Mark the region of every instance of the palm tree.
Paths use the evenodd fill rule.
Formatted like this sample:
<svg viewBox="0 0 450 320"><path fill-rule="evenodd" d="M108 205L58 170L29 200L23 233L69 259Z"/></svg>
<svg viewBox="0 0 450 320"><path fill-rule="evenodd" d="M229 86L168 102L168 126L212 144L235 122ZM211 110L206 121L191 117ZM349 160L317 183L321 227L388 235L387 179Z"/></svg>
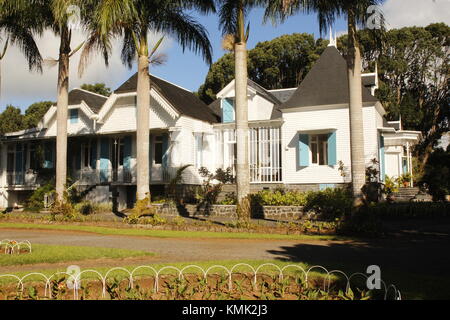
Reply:
<svg viewBox="0 0 450 320"><path fill-rule="evenodd" d="M75 6L80 9L80 13L77 18L85 20L92 16L86 0L29 0L27 10L30 10L33 20L32 25L41 32L44 30L52 30L54 34L60 38L59 55L57 59L47 61L48 65L58 65L57 96L57 126L56 149L56 192L59 200L63 201L65 186L67 179L67 132L68 110L69 69L70 58L81 48L83 44L79 45L76 49L71 50L72 28L69 21L74 12L70 9Z"/></svg>
<svg viewBox="0 0 450 320"><path fill-rule="evenodd" d="M235 63L235 117L236 137L237 153L236 174L237 196L238 204L242 205L242 201L246 198L250 191L250 183L248 157L248 110L247 87L248 82L247 55L247 43L249 35L249 25L245 26L245 19L250 10L254 7L263 5L267 1L261 0L216 0L219 6L220 26L225 37L224 44L228 43L230 49L234 51Z"/></svg>
<svg viewBox="0 0 450 320"><path fill-rule="evenodd" d="M175 37L183 49L188 48L201 54L209 65L212 59L211 48L206 29L184 11L191 10L196 10L202 13L215 12L213 0L99 0L96 9L96 19L87 27L90 31L90 36L83 51L84 62L88 61L89 53L94 50L101 50L106 60L111 50L111 39L118 36L123 38L122 59L131 69L133 62L137 62L138 69L137 90L137 200L145 199L149 194L150 177L149 172L149 121L150 91L149 58L154 52L158 45L150 52L148 38L149 32L160 32ZM82 62L81 69L84 67Z"/></svg>
<svg viewBox="0 0 450 320"><path fill-rule="evenodd" d="M29 70L34 71L42 72L42 59L38 48L34 40L33 32L38 31L33 26L31 22L30 13L26 8L25 3L17 2L12 2L4 0L0 0L0 32L7 36L0 54L0 93L1 91L1 63L7 52L9 44L16 45L22 52L27 59Z"/></svg>
<svg viewBox="0 0 450 320"><path fill-rule="evenodd" d="M383 0L337 0L333 1L323 0L271 0L266 11L266 17L270 17L274 19L283 19L297 12L302 11L306 13L317 13L320 27L321 33L334 23L336 19L343 16L347 18L348 24L348 37L347 68L349 88L349 105L350 127L351 155L352 189L354 200L354 207L359 206L362 202L362 192L361 190L365 183L365 168L364 147L363 124L362 101L361 70L361 55L357 35L357 24L361 25L365 23L367 19L367 10L369 6L382 4Z"/></svg>

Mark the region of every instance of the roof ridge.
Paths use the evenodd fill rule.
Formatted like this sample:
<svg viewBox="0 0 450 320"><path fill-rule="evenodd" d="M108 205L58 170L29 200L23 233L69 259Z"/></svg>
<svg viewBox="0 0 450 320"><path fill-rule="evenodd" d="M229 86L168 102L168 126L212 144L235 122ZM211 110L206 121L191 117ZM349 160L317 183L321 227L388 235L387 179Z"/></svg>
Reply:
<svg viewBox="0 0 450 320"><path fill-rule="evenodd" d="M160 80L168 83L174 86L186 91L190 93L194 93L193 92L179 85L173 83L167 80L157 76L153 74L150 74L150 76L154 77Z"/></svg>
<svg viewBox="0 0 450 320"><path fill-rule="evenodd" d="M87 90L80 88L76 88L72 89L72 91L77 90L90 94L95 95L106 99L109 97L107 96L102 95L98 93L97 93Z"/></svg>

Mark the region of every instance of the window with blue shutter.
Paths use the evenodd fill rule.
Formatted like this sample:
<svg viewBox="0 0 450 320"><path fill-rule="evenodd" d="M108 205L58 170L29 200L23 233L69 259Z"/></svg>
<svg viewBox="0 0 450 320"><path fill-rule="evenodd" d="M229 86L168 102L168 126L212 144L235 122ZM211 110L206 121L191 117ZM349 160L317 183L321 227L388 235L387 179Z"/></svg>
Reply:
<svg viewBox="0 0 450 320"><path fill-rule="evenodd" d="M307 134L299 134L299 144L298 148L299 156L299 165L300 167L304 167L309 166L309 159L310 155L309 146L309 135Z"/></svg>
<svg viewBox="0 0 450 320"><path fill-rule="evenodd" d="M50 142L46 142L44 145L44 159L43 168L48 169L52 169L53 167L53 152L54 148L52 143Z"/></svg>
<svg viewBox="0 0 450 320"><path fill-rule="evenodd" d="M108 182L109 178L109 139L107 138L103 138L101 139L100 152L100 179L101 183Z"/></svg>
<svg viewBox="0 0 450 320"><path fill-rule="evenodd" d="M129 171L131 168L131 156L132 144L132 140L131 136L126 136L123 140L124 145L123 156L123 165L125 169Z"/></svg>
<svg viewBox="0 0 450 320"><path fill-rule="evenodd" d="M384 181L385 179L385 152L384 137L380 134L379 138L380 150L380 177L381 181Z"/></svg>
<svg viewBox="0 0 450 320"><path fill-rule="evenodd" d="M234 103L232 99L224 98L226 99L222 99L222 122L225 123L234 122Z"/></svg>
<svg viewBox="0 0 450 320"><path fill-rule="evenodd" d="M69 115L70 123L73 124L77 123L78 121L78 109L70 109L69 111Z"/></svg>
<svg viewBox="0 0 450 320"><path fill-rule="evenodd" d="M162 137L162 153L163 151L162 160L162 165L163 167L167 167L168 166L169 150L169 138L168 134L163 134Z"/></svg>
<svg viewBox="0 0 450 320"><path fill-rule="evenodd" d="M328 135L328 165L331 166L335 166L337 163L337 157L336 138L336 130Z"/></svg>
<svg viewBox="0 0 450 320"><path fill-rule="evenodd" d="M15 165L15 174L16 174L15 178L15 182L18 186L23 184L24 173L23 166L23 144L20 143L16 145Z"/></svg>

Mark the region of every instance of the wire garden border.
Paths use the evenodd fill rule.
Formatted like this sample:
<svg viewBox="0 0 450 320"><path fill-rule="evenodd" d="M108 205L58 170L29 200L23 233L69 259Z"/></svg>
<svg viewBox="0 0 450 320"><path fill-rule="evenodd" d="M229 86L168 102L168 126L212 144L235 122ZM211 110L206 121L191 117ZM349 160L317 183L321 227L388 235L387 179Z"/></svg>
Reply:
<svg viewBox="0 0 450 320"><path fill-rule="evenodd" d="M14 254L16 251L16 254L20 254L20 252L21 248L25 248L28 249L28 253L32 253L32 246L29 240L19 241L7 239L5 239L0 241L0 249L1 251L3 246L4 248L4 253L7 254Z"/></svg>
<svg viewBox="0 0 450 320"><path fill-rule="evenodd" d="M104 274L92 269L84 270L76 274L65 272L58 272L48 276L42 273L29 273L21 277L13 274L0 274L0 278L12 278L16 280L17 284L17 288L23 292L27 278L31 276L37 276L42 279L36 280L30 280L30 282L35 282L39 281L45 283L44 295L51 298L51 292L50 288L52 280L64 275L69 278L65 281L72 284L68 288L73 290L73 299L78 301L82 275L93 274L97 277L91 281L99 281L102 285L102 298L106 298L106 287L108 278L113 276L110 274L115 271L123 272L126 276L122 281L126 279L129 281L129 288L134 288L134 281L138 271L146 269L153 272L154 280L153 291L158 294L160 287L160 277L162 272L169 270L174 271L179 280L183 280L185 275L188 275L184 272L189 269L196 269L202 273L203 277L207 284L208 279L208 275L213 275L212 270L219 269L224 270L228 278L228 286L231 291L233 287L232 278L233 274L243 274L235 271L238 267L244 267L251 271L252 277L252 285L257 289L257 275L268 275L261 270L268 267L276 268L278 275L278 280L282 281L286 275L286 271L289 269L299 270L304 277L305 288L309 287L308 281L311 271L316 270L320 270L326 273L323 283L323 291L329 293L331 284L331 277L334 275L341 275L346 281L345 289L347 293L351 287L351 283L354 279L359 277L367 281L369 275L362 273L354 273L349 276L344 272L340 270L329 270L324 267L319 265L315 265L305 269L301 265L295 264L287 265L281 268L273 263L265 263L260 265L256 268L246 263L239 263L230 268L222 265L214 265L205 269L197 265L190 265L180 268L171 265L162 267L158 270L151 266L147 265L143 265L136 267L130 271L122 267L115 267L110 269ZM382 290L384 290L384 300L388 300L390 291L394 300L401 300L402 297L400 292L394 284L387 285L381 278Z"/></svg>

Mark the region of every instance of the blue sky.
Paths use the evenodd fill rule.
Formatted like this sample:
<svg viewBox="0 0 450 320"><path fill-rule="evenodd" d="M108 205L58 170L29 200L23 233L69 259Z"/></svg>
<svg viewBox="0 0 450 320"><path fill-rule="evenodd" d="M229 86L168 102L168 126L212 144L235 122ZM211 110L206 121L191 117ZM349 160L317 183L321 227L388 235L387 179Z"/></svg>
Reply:
<svg viewBox="0 0 450 320"><path fill-rule="evenodd" d="M43 74L30 73L26 67L26 62L18 48L10 46L6 55L2 62L2 84L0 100L0 113L4 110L7 104L11 104L25 110L31 103L45 100L56 101L56 90L57 68L44 68ZM425 26L433 22L444 22L450 25L450 0L386 0L382 8L388 23L388 28L398 28L406 26ZM167 38L161 49L168 57L166 64L152 68L151 72L156 75L195 92L203 82L207 74L209 67L204 62L201 57L189 51L183 53L180 47L172 40ZM251 24L251 32L248 47L253 48L258 42L270 40L284 34L300 33L304 32L314 34L316 38L320 37L316 15L298 15L290 17L287 21L274 27L270 22L266 24L262 24L263 9L254 9L248 19ZM110 67L106 68L100 57L94 58L85 75L81 79L77 75L77 70L79 54L74 56L71 60L70 89L78 87L85 83L105 82L111 89L115 89L135 72L135 68L129 70L123 66L120 60L120 49L119 44L111 57ZM221 47L222 36L218 26L218 18L215 14L208 16L197 16L199 22L203 24L209 32L214 52L214 62L225 53ZM57 58L59 39L48 32L36 41L44 58ZM333 29L339 34L346 31L346 23L342 19L337 21ZM72 46L75 47L86 39L84 34L74 32ZM0 50L5 44L0 40ZM152 40L156 42L159 36ZM328 37L328 33L322 36Z"/></svg>
<svg viewBox="0 0 450 320"><path fill-rule="evenodd" d="M166 64L162 66L153 68L151 72L177 84L195 92L199 87L203 83L209 68L203 61L201 57L189 51L183 52L179 46L174 45L166 52L168 56L168 60ZM262 24L264 9L254 9L250 14L249 18L251 29L248 47L253 48L258 42L270 40L285 34L300 33L309 33L314 34L316 38L320 37L319 29L316 16L312 15L297 15L290 18L284 23L274 26L269 22ZM210 34L210 40L213 45L214 61L217 61L225 52L221 47L221 43L222 37L221 32L218 28L218 16L201 16L197 18L206 28ZM336 21L335 30L342 31L346 30L346 23L342 20ZM327 33L324 37L329 37Z"/></svg>
<svg viewBox="0 0 450 320"><path fill-rule="evenodd" d="M0 112L9 104L19 107L24 111L29 105L35 102L45 100L56 101L56 67L51 69L45 68L43 75L28 72L24 59L18 49L9 50L3 65L2 77L3 75L2 95L0 103ZM197 91L208 73L209 67L203 60L201 56L187 50L183 52L180 46L172 39L167 39L161 49L167 56L167 61L164 65L153 67L151 73L192 91ZM251 26L251 32L248 47L253 48L258 42L270 40L284 34L299 33L305 32L314 34L317 39L320 35L317 21L315 15L295 15L282 24L274 26L269 22L263 24L263 9L254 9L250 14L249 19ZM71 63L70 90L84 83L105 82L111 89L115 89L136 71L136 67L130 70L123 67L118 58L107 70L99 59L98 63L88 69L90 73L86 78L78 79L76 72L78 57L74 56ZM205 16L201 15L194 15L199 22L203 24L208 31L213 48L213 61L217 61L226 52L221 48L222 34L218 27L218 15ZM56 58L59 39L49 35L37 40L42 56ZM345 21L337 21L335 29L339 32L346 29ZM80 37L71 43L74 48L84 38ZM117 56L120 51L119 46L113 49ZM22 65L24 69L17 69L18 65ZM153 39L155 41L160 37L158 36ZM328 37L328 33L324 36Z"/></svg>

